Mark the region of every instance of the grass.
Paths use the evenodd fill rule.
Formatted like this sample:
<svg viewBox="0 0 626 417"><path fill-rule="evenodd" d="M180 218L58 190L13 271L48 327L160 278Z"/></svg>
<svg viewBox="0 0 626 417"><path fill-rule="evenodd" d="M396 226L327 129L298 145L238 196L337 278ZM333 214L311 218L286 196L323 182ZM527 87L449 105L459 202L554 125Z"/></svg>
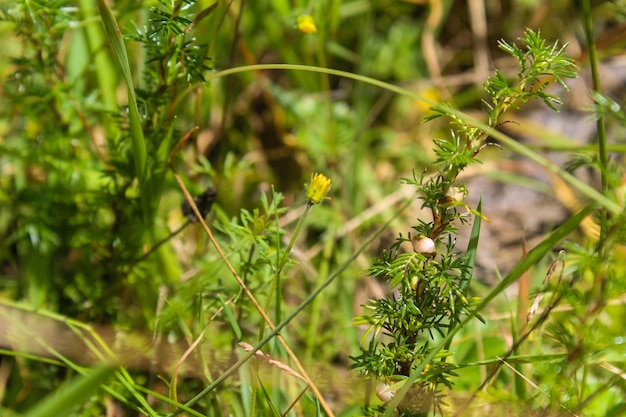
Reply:
<svg viewBox="0 0 626 417"><path fill-rule="evenodd" d="M545 10L517 0L501 10L486 4L482 20L475 10L449 1L440 9L410 2L358 1L285 2L119 2L77 3L17 1L0 6L0 36L6 46L0 58L0 238L0 414L9 416L126 414L156 416L393 415L414 386L449 371L450 387L438 386L444 415L563 415L616 416L624 413L624 184L624 113L621 92L605 86L597 64L619 57L622 38L609 36L611 26L621 27L626 13L618 2L548 4ZM411 185L400 181L424 170L426 179L438 173L433 143L461 126L481 131L497 146L481 151L482 164L461 169L455 184L466 183L472 227L458 224L461 233L472 234L472 243L456 250L468 253L467 308L456 324L431 338L428 352L392 382L395 395L385 404L374 395L378 380L359 377L350 367L365 347L364 328L353 324L370 299L390 299L389 284L367 273L400 234L414 233L417 220L432 221ZM578 119L598 126L590 143L526 122L525 106L490 121L482 85L495 71L478 63L491 62L508 81L518 74L497 44L499 39L515 46L527 27L540 30L544 40L571 43L567 51L583 72L592 69L593 91L554 92L561 100L588 95L597 99L581 109L556 105L563 113L541 113L559 119L575 111ZM470 197L484 192L470 180L477 176L531 184L537 191L568 202L569 216L543 228L531 246L520 240L512 250L519 263L496 273L496 283L472 269L498 218L514 215L497 212L485 202L477 209ZM306 185L316 171L331 179L330 199L308 208ZM180 206L209 189L218 192L209 211L186 217ZM533 172L499 173L498 167L520 158L531 163ZM298 17L311 15L316 33L298 31ZM526 208L523 223L544 215ZM424 123L434 110L447 116ZM428 414L404 409L403 416ZM520 207L515 195L501 195ZM580 175L585 168L600 180ZM480 265L492 271L503 265Z"/></svg>

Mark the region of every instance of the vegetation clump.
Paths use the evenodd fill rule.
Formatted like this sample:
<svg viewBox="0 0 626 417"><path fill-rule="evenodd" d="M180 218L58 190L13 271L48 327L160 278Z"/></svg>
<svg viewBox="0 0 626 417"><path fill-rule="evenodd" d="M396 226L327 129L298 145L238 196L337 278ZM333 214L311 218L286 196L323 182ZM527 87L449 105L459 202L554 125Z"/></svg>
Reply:
<svg viewBox="0 0 626 417"><path fill-rule="evenodd" d="M626 238L623 103L601 90L596 45L610 56L613 37L594 41L592 16L606 26L619 28L626 13L618 2L579 3L586 36L579 65L591 65L595 143L580 145L537 128L533 144L518 142L506 133L517 119L516 110L533 99L556 111L562 99L551 86L565 86L578 70L561 45L544 39L574 40L578 25L564 25L558 10L570 3L546 4L551 12L539 16L529 2L513 1L511 7L543 22L541 32L520 29L518 15L485 2L485 11L503 18L489 20L489 33L508 40L523 32L518 42L494 41L462 23L479 21L473 11L436 9L447 2L297 1L248 2L184 0L169 1L16 0L0 5L0 76L0 328L0 415L11 417L133 415L156 417L194 416L449 415L473 412L472 406L520 408L520 414L618 415L624 406L623 346ZM545 192L566 197L572 214L532 247L520 243L521 260L491 288L476 286L478 242L490 208L471 204L463 175L480 164L486 173L495 171L486 149L497 147L496 160L506 163L512 150L555 181ZM461 73L486 52L505 54L516 70L498 70L481 88L468 82L458 89L446 74ZM542 151L562 152L572 153L565 170L542 156ZM600 177L597 188L575 176L583 169ZM424 215L416 219L403 211L416 203L415 195ZM471 229L468 246L456 243L462 229ZM521 283L516 299L504 290L515 282ZM478 108L485 113L479 121L467 115ZM402 177L412 196L397 189ZM504 177L498 180L526 182L526 177ZM489 51L478 52L481 38Z"/></svg>

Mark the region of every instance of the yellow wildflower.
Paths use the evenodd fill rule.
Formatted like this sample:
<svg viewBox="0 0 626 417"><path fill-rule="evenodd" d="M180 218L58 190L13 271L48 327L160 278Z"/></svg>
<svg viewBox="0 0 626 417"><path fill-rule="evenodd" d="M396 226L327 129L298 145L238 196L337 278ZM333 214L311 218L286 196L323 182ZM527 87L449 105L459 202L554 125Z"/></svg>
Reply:
<svg viewBox="0 0 626 417"><path fill-rule="evenodd" d="M331 179L320 173L316 173L311 175L311 182L308 187L306 197L308 201L312 204L317 204L324 200L326 195L331 188Z"/></svg>
<svg viewBox="0 0 626 417"><path fill-rule="evenodd" d="M302 15L297 18L297 26L300 31L305 34L312 34L317 32L317 28L313 19L310 15Z"/></svg>
<svg viewBox="0 0 626 417"><path fill-rule="evenodd" d="M432 110L430 110L431 105L432 102L437 103L441 101L439 91L433 86L424 88L417 92L422 98L428 100L428 102L421 99L414 101L414 105L417 111L423 114L426 113L432 113Z"/></svg>

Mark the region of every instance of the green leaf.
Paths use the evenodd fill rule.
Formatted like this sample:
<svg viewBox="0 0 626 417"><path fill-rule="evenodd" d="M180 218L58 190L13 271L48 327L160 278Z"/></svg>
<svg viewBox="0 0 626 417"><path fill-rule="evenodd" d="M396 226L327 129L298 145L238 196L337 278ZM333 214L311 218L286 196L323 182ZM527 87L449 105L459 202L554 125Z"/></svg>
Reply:
<svg viewBox="0 0 626 417"><path fill-rule="evenodd" d="M219 300L224 310L227 320L234 332L237 340L242 340L242 332L239 326L237 319L228 304L224 300L221 295L218 295Z"/></svg>
<svg viewBox="0 0 626 417"><path fill-rule="evenodd" d="M470 283L475 263L480 233L480 229L482 221L482 196L477 205L475 218L470 235L468 246L466 251L467 267L462 273L461 284L461 288L465 293Z"/></svg>
<svg viewBox="0 0 626 417"><path fill-rule="evenodd" d="M86 375L75 378L67 387L62 387L58 389L53 393L45 398L26 414L25 417L55 417L69 415L70 411L89 399L92 394L115 372L115 368L104 366L93 371Z"/></svg>
<svg viewBox="0 0 626 417"><path fill-rule="evenodd" d="M150 218L150 203L149 205L150 193L146 193L147 161L147 153L145 141L138 109L137 102L132 75L124 42L119 27L111 10L108 6L105 0L98 0L98 5L106 34L127 86L128 96L128 105L132 150L135 168L135 174L139 182L140 189L142 190L141 195L143 214L146 221Z"/></svg>

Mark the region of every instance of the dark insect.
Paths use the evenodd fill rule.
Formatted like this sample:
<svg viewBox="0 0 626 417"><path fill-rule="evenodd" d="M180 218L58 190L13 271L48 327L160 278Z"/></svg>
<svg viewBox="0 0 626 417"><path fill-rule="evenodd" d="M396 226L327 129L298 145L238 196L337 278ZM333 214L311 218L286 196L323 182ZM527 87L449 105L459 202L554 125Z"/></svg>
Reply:
<svg viewBox="0 0 626 417"><path fill-rule="evenodd" d="M212 188L207 188L202 194L198 196L193 198L196 205L203 218L209 213L213 203L215 200L217 195L217 191ZM186 200L182 203L181 209L184 215L190 222L195 223L199 221L189 202Z"/></svg>

